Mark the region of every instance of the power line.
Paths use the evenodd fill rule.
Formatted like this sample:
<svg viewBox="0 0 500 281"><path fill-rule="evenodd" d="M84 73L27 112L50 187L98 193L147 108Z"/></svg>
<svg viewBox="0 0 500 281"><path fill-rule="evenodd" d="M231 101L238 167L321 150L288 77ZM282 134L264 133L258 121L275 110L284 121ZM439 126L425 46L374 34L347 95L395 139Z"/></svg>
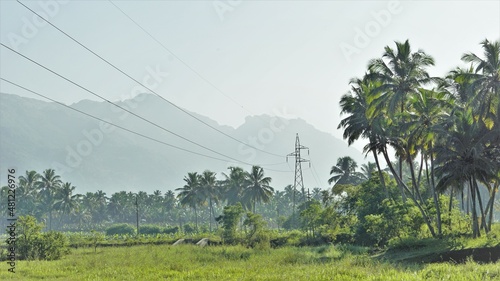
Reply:
<svg viewBox="0 0 500 281"><path fill-rule="evenodd" d="M182 108L170 101L166 99L151 89L116 66L81 43L70 35L65 32L37 13L28 7L18 0L17 1L18 3L46 22L57 30L88 51L127 77L151 92L163 100L179 110L183 112L191 117L221 134L237 142L249 147L267 154L272 155L278 157L284 157L280 155L262 150L237 139L217 128L211 125Z"/></svg>
<svg viewBox="0 0 500 281"><path fill-rule="evenodd" d="M219 93L227 98L232 102L250 114L255 116L265 123L263 118L255 114L236 101L236 100L226 94L209 80L205 78L202 74L188 64L178 56L162 43L142 26L124 11L119 7L111 0L108 0L111 4L127 18L159 45L172 56L178 60L182 64L190 70L197 76L204 81ZM275 156L283 157L276 154L265 152ZM290 132L285 130L286 134L287 133L293 134ZM266 151L260 150L264 152Z"/></svg>
<svg viewBox="0 0 500 281"><path fill-rule="evenodd" d="M78 109L72 107L39 93L4 78L0 77L0 80L2 80L34 94L70 109L92 118L128 132L139 136L156 142L176 149L190 153L209 158L220 161L227 162L227 160L225 159L218 158L186 149L162 141L148 136L126 128L90 114Z"/></svg>
<svg viewBox="0 0 500 281"><path fill-rule="evenodd" d="M197 152L174 145L157 139L124 127L105 120L96 116L73 107L67 105L61 102L46 96L35 91L30 89L4 78L0 77L0 81L1 80L16 86L24 90L46 99L67 108L89 117L110 125L130 133L152 141L174 148L185 152L197 155L219 161L227 162L227 159L223 159ZM285 171L270 169L265 168L267 170L277 172L291 172L289 171ZM240 160L240 163L252 166L253 164L242 162ZM287 162L282 163L268 164L269 165L276 165L285 163ZM267 164L259 165L260 166L264 166Z"/></svg>
<svg viewBox="0 0 500 281"><path fill-rule="evenodd" d="M1 46L8 49L13 52L37 65L42 68L67 81L74 85L99 98L115 106L152 125L165 131L186 141L219 155L235 161L241 163L248 165L252 165L252 164L245 162L229 156L223 154L182 136L167 129L143 117L115 103L109 100L79 84L52 70L45 66L22 54L16 51L2 43L0 43Z"/></svg>

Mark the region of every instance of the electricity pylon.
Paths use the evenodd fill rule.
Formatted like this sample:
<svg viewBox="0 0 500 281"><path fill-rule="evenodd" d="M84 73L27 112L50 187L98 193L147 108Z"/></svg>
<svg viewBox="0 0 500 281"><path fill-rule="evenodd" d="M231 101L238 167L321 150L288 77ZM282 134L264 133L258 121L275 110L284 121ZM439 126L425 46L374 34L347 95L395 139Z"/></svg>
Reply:
<svg viewBox="0 0 500 281"><path fill-rule="evenodd" d="M294 181L293 200L293 214L295 214L296 197L295 194L298 186L299 188L300 186L302 193L303 200L305 203L305 190L303 182L303 178L301 164L303 162L309 162L309 160L302 158L301 157L301 150L306 149L308 150L308 156L309 154L309 148L308 148L304 146L300 145L300 142L298 132L296 135L295 150L294 152L287 155L287 163L288 161L288 157L294 157L295 159L295 177Z"/></svg>

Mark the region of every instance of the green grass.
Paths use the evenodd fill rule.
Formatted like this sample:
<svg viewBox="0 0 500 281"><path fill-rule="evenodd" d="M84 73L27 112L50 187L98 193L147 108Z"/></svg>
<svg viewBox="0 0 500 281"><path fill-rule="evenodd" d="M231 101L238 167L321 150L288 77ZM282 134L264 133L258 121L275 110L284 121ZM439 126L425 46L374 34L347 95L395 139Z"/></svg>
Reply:
<svg viewBox="0 0 500 281"><path fill-rule="evenodd" d="M167 245L149 245L143 246L99 248L95 254L92 249L76 249L69 255L58 261L19 261L16 266L16 274L9 273L5 261L0 267L0 280L399 280L500 280L500 263L483 265L471 262L461 265L448 264L410 265L398 265L371 257L363 248L347 246L293 247L265 250L248 249L240 246L225 246L201 248L193 245L185 245L174 247Z"/></svg>

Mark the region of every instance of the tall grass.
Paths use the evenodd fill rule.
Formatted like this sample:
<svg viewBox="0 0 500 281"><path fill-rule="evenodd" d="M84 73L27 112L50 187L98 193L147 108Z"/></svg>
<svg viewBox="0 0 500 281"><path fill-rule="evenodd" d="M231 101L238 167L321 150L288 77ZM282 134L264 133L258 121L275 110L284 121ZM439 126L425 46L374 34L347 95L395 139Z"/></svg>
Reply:
<svg viewBox="0 0 500 281"><path fill-rule="evenodd" d="M59 261L43 261L17 262L15 275L7 272L7 264L2 264L0 268L0 280L171 280L459 280L500 280L500 263L483 265L472 262L460 265L446 263L415 266L401 266L371 258L364 248L346 246L296 247L285 247L277 249L261 250L250 249L240 246L225 246L201 248L193 245L170 246L166 245L145 245L139 246L101 248L95 253L91 248L78 248L69 255Z"/></svg>

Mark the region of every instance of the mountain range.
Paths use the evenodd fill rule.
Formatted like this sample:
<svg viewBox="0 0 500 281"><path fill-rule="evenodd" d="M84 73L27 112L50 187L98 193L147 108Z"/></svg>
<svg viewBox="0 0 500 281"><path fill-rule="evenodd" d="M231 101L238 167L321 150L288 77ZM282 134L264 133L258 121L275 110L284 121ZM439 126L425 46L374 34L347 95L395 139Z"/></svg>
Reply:
<svg viewBox="0 0 500 281"><path fill-rule="evenodd" d="M207 169L216 172L219 179L223 178L222 172L228 173L228 166L240 166L248 171L252 165L262 165L266 175L272 177L272 186L276 189L283 189L286 185L294 183L294 172L295 158L285 156L295 151L296 134L300 135L300 144L310 149L301 150L302 158L311 160L311 165L306 162L302 163L305 188L327 188L330 168L341 156L350 156L360 164L365 161L360 151L348 146L345 142L315 128L300 118L292 118L263 115L246 117L245 122L237 128L221 125L206 116L180 109L151 94L142 94L130 99L115 103L133 113L128 113L106 102L83 100L66 107L56 103L1 93L0 98L0 168L2 172L1 183L6 184L6 172L8 168L16 168L17 176L24 175L27 170L43 171L48 168L54 168L64 182L71 182L79 193L102 190L109 194L122 190L151 192L158 189L162 191L172 190L184 186L183 178L189 172L202 172ZM118 128L109 123L123 127Z"/></svg>

